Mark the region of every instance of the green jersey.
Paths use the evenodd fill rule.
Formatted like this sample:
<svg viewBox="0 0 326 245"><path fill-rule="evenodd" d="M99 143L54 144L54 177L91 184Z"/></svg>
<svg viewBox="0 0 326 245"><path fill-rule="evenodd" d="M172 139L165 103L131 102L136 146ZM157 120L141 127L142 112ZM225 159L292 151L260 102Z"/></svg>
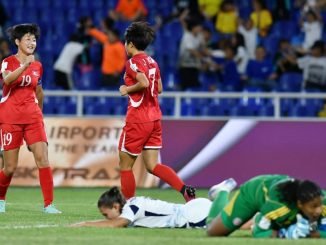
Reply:
<svg viewBox="0 0 326 245"><path fill-rule="evenodd" d="M289 206L280 200L280 194L276 187L283 182L292 179L288 176L282 175L262 175L254 178L244 184L240 189L243 193L245 198L249 205L255 205L259 211L255 218L253 232L253 236L258 237L267 237L271 235L273 230L279 230L288 226L296 222L296 216L299 212L296 204ZM317 227L321 227L322 222L326 221L326 197L323 200L323 212ZM322 236L325 235L321 228L320 232Z"/></svg>
<svg viewBox="0 0 326 245"><path fill-rule="evenodd" d="M283 202L277 187L280 183L291 180L291 177L284 175L261 175L251 179L243 184L238 191L236 191L231 199L222 209L220 213L223 224L231 231L240 228L242 224L243 224L255 216L254 222L253 233L253 237L270 237L275 229L277 231L283 228L285 228L294 223L296 223L296 217L299 211L295 203L291 206ZM323 201L324 205L322 215L318 223L317 228L323 238L326 236L326 200L324 197ZM209 216L208 221L215 217L217 212L210 212L212 217ZM214 200L212 208L218 207L214 205L219 203L219 199Z"/></svg>

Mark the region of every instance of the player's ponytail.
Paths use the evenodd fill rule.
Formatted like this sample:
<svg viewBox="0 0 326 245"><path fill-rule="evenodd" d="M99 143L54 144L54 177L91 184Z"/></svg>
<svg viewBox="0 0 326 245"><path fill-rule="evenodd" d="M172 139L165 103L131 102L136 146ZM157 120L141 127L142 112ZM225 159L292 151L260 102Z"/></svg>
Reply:
<svg viewBox="0 0 326 245"><path fill-rule="evenodd" d="M126 202L125 198L121 192L120 191L118 187L112 187L111 189L103 193L100 197L98 201L98 208L105 207L112 208L115 203L121 204L120 205L121 211Z"/></svg>

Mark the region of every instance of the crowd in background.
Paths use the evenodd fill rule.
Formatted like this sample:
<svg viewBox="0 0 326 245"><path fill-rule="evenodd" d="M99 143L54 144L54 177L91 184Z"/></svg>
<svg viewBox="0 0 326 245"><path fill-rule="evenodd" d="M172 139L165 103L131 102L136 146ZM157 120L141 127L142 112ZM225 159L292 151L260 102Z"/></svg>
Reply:
<svg viewBox="0 0 326 245"><path fill-rule="evenodd" d="M64 1L49 1L42 2L36 19L25 13L23 22L37 22L41 27L42 34L37 53L45 68L44 87L51 89L65 89L116 90L122 82L125 62L127 58L124 49L123 32L130 22L142 20L150 22L157 33L155 42L147 51L156 59L160 66L165 89L184 91L241 91L245 90L254 91L326 91L326 71L325 40L326 0L277 0L273 1L255 0L171 0L167 1L117 0L98 0L94 2L79 0L71 0L64 5ZM10 25L20 21L17 13L20 7L26 11L38 9L30 1L18 1L22 6L15 6L15 14L6 1L2 1L1 16L0 58L2 59L10 54L10 47L3 30L6 25ZM49 12L48 8L59 12L54 16L56 23L48 23L42 16ZM59 20L64 11L70 17ZM76 19L75 23L68 18Z"/></svg>

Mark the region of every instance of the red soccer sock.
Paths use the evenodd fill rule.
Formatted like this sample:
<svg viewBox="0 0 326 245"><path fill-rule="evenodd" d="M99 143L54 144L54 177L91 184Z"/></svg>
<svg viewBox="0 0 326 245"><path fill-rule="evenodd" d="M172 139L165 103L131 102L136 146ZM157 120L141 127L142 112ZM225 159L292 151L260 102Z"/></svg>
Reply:
<svg viewBox="0 0 326 245"><path fill-rule="evenodd" d="M0 200L5 200L6 194L12 178L12 176L6 176L4 172L2 171L0 171Z"/></svg>
<svg viewBox="0 0 326 245"><path fill-rule="evenodd" d="M45 167L47 168L39 168L39 176L40 184L43 195L44 203L44 207L49 206L47 205L52 204L53 200L53 180L52 171L50 167Z"/></svg>
<svg viewBox="0 0 326 245"><path fill-rule="evenodd" d="M164 181L171 186L171 187L180 192L182 189L184 185L184 183L179 177L173 169L168 166L161 164L157 164L153 170L152 173L159 178Z"/></svg>
<svg viewBox="0 0 326 245"><path fill-rule="evenodd" d="M133 172L132 170L122 170L120 171L121 181L121 191L125 197L127 199L128 199L135 196L136 184Z"/></svg>

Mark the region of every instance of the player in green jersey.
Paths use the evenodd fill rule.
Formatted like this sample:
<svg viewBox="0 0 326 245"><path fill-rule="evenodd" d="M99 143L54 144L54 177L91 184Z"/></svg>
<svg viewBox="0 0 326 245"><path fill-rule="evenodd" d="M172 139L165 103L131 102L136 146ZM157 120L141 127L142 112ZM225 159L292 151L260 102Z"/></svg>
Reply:
<svg viewBox="0 0 326 245"><path fill-rule="evenodd" d="M215 198L207 219L207 232L209 236L226 236L238 229L246 222L254 216L252 232L254 237L279 237L292 239L296 239L306 237L321 237L326 238L326 199L325 194L317 184L308 180L303 181L284 175L262 175L251 179L240 186L240 189L236 191L229 201L229 193L235 187L233 179L229 179L216 186L211 188L209 195Z"/></svg>

